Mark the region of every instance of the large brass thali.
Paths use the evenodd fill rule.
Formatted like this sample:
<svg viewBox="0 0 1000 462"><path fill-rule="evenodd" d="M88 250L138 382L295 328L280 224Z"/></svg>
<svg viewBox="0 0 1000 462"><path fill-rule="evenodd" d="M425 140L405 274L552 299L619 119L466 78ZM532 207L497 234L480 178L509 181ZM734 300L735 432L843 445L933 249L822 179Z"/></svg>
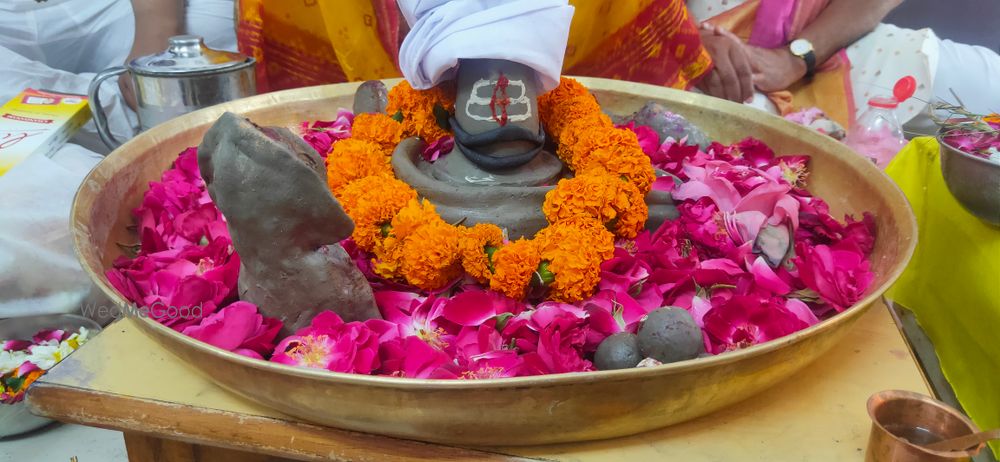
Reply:
<svg viewBox="0 0 1000 462"><path fill-rule="evenodd" d="M871 292L856 305L831 319L787 337L728 354L649 368L504 379L440 381L354 375L299 368L249 359L189 338L146 318L139 324L154 340L227 389L304 420L346 429L435 442L468 445L523 445L601 439L638 433L695 418L747 398L783 380L794 380L795 373L830 349L902 272L916 245L916 223L902 193L875 166L832 139L748 107L692 93L621 81L581 78L605 108L617 113L630 113L650 100L660 101L702 127L713 139L729 143L750 135L761 138L780 154L811 154L810 191L828 201L835 214L871 212L876 216L878 239L871 259L876 278ZM109 284L104 272L121 253L117 244L136 240L126 228L133 223L129 211L137 206L149 182L157 179L184 148L197 145L204 133L225 110L240 113L263 125L297 126L303 120L332 119L338 108L350 106L357 84L337 84L260 95L201 110L152 128L115 150L89 174L76 197L72 213L76 249L83 265L100 289L118 304L126 303Z"/></svg>

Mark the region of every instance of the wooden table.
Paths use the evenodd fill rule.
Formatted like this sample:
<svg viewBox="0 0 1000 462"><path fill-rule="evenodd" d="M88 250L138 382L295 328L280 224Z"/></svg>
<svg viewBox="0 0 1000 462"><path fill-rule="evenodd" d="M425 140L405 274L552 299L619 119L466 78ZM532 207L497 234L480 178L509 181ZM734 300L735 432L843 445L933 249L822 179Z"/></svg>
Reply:
<svg viewBox="0 0 1000 462"><path fill-rule="evenodd" d="M604 441L533 447L457 448L345 431L304 423L221 389L146 337L130 319L119 320L33 385L28 398L34 412L62 421L123 431L131 462L251 462L293 460L398 461L431 460L564 460L568 461L651 460L780 460L839 461L862 460L870 425L864 403L873 392L886 389L903 389L929 393L923 377L886 308L880 304L867 313L844 341L792 379L753 398L700 419L640 435Z"/></svg>

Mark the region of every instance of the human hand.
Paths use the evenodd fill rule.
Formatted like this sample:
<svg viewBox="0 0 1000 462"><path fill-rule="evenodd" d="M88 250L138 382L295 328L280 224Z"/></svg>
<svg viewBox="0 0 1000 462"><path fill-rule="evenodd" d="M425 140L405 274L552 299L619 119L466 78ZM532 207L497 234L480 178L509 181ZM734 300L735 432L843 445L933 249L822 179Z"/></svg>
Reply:
<svg viewBox="0 0 1000 462"><path fill-rule="evenodd" d="M712 59L714 67L710 74L701 81L699 88L707 94L737 102L745 102L753 98L753 70L746 47L736 36L724 29L706 24L702 26L701 35L702 42Z"/></svg>
<svg viewBox="0 0 1000 462"><path fill-rule="evenodd" d="M807 67L804 60L792 54L788 49L783 47L779 48L769 49L752 46L747 46L753 69L753 85L762 92L769 92L785 90L805 76L807 72Z"/></svg>

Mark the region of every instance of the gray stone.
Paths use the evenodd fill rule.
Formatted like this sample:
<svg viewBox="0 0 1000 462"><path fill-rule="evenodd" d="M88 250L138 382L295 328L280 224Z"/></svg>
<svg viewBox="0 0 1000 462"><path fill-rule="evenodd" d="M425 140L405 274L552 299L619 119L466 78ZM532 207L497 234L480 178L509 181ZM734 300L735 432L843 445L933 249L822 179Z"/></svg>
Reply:
<svg viewBox="0 0 1000 462"><path fill-rule="evenodd" d="M256 304L264 315L284 321L283 335L308 325L316 314L325 310L334 311L346 321L380 318L371 289L361 272L338 243L352 234L353 223L326 187L323 159L297 135L284 128L260 127L242 117L227 112L209 129L198 148L199 166L213 200L226 219L235 248L241 259L239 282L240 299Z"/></svg>
<svg viewBox="0 0 1000 462"><path fill-rule="evenodd" d="M684 308L672 307L664 307L649 313L638 330L638 341L641 353L645 356L653 358L663 363L676 362L695 358L704 351L703 334L691 315Z"/></svg>
<svg viewBox="0 0 1000 462"><path fill-rule="evenodd" d="M633 121L638 125L649 127L658 134L660 143L671 137L677 140L687 137L687 144L697 145L703 149L707 148L710 143L708 136L699 128L681 116L670 111L661 104L654 102L649 102L638 111L625 119L625 123Z"/></svg>
<svg viewBox="0 0 1000 462"><path fill-rule="evenodd" d="M354 114L371 113L381 113L385 112L388 102L387 89L384 83L378 80L370 80L361 84L356 91L352 107Z"/></svg>
<svg viewBox="0 0 1000 462"><path fill-rule="evenodd" d="M594 365L599 370L605 370L624 369L636 367L644 358L640 350L637 335L626 332L621 332L612 335L604 339L599 345L595 354Z"/></svg>

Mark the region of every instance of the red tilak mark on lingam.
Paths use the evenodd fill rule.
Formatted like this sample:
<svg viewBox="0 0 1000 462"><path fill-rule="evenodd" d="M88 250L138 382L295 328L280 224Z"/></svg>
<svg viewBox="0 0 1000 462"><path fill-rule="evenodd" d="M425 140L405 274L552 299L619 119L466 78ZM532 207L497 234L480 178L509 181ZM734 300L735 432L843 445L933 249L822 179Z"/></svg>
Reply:
<svg viewBox="0 0 1000 462"><path fill-rule="evenodd" d="M511 102L507 92L509 81L503 73L501 72L494 87L489 105L491 110L493 119L501 126L505 126L508 121L508 114L507 110ZM498 105L500 110L499 115L497 112Z"/></svg>

